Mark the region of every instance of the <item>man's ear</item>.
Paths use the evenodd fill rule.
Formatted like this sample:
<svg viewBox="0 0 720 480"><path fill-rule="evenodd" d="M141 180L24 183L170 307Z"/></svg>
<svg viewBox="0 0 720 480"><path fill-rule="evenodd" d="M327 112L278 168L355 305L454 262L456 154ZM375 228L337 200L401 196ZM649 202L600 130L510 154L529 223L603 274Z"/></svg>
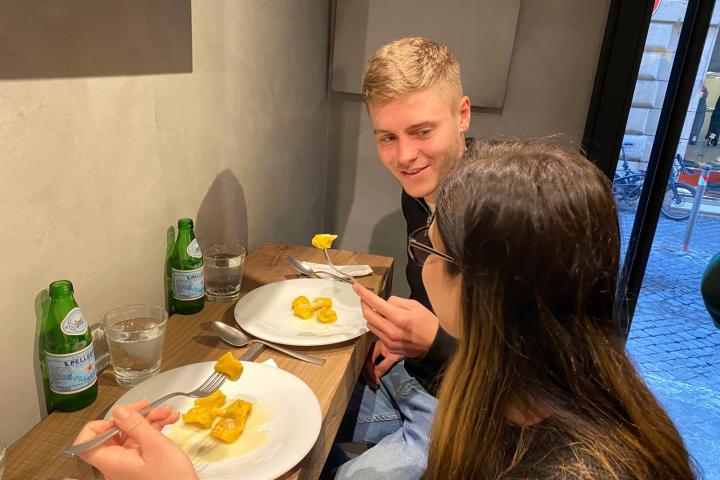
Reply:
<svg viewBox="0 0 720 480"><path fill-rule="evenodd" d="M468 96L463 96L460 100L458 112L459 130L464 133L469 129L470 122L471 118L471 107L470 100Z"/></svg>

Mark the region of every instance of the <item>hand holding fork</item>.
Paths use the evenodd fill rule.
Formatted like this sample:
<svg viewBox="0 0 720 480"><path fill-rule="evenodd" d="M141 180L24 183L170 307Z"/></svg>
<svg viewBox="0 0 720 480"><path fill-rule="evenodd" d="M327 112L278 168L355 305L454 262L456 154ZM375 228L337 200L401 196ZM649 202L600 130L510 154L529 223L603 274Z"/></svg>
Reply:
<svg viewBox="0 0 720 480"><path fill-rule="evenodd" d="M173 479L196 480L197 475L190 459L184 451L175 443L160 432L163 426L174 423L178 418L178 414L171 411L170 407L157 408L151 411L145 419L138 411L147 404L147 399L143 401L118 407L112 413L114 419L92 421L85 425L76 439L76 444L95 437L114 425L119 426L124 434L121 438L108 441L79 455L82 459L102 472L106 478L131 478L135 480L156 480L159 472Z"/></svg>
<svg viewBox="0 0 720 480"><path fill-rule="evenodd" d="M346 274L336 267L331 260L328 253L328 249L322 248L326 261L327 265L336 272L338 276L345 278L348 283L355 284L359 283L355 278L350 275Z"/></svg>
<svg viewBox="0 0 720 480"><path fill-rule="evenodd" d="M141 409L138 413L143 416L148 413L155 407L176 396L185 396L193 398L201 398L206 397L212 394L220 388L227 378L227 376L218 372L213 372L199 387L189 392L173 392L158 399ZM103 443L121 432L121 429L117 427L112 427L88 441L77 444L64 450L66 454L76 455L91 449Z"/></svg>

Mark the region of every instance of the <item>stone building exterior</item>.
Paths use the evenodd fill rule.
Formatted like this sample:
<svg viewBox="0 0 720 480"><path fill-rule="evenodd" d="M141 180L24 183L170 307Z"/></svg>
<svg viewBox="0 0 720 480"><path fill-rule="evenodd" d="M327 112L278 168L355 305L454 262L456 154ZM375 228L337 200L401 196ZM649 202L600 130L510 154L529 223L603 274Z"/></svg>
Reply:
<svg viewBox="0 0 720 480"><path fill-rule="evenodd" d="M623 142L633 144L624 148L626 156L634 168L646 169L667 87L671 69L688 2L687 0L661 0L659 7L653 14L633 98ZM716 47L720 17L720 8L716 5L704 49L677 152L684 156L687 149L690 132L701 91L711 66L720 74L720 46ZM716 77L711 73L707 80L714 84L708 86L707 110L705 122L699 138L704 139L711 113L720 92L720 75L717 76L717 86L711 81Z"/></svg>

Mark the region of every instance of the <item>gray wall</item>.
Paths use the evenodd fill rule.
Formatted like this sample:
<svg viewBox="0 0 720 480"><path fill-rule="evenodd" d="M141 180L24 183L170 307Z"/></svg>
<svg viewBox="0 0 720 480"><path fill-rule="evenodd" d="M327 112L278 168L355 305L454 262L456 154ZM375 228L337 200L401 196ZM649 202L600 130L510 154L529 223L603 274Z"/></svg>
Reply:
<svg viewBox="0 0 720 480"><path fill-rule="evenodd" d="M582 9L574 0L534 0L522 2L504 107L500 113L473 113L469 136L484 136L497 134L514 135L539 135L563 133L581 140L610 0L582 2ZM333 94L331 100L328 158L329 185L328 200L328 230L340 234L339 247L393 256L397 259L394 280L394 294L407 295L408 289L404 278L405 254L405 226L400 209L400 186L378 161L374 146L371 126L364 108L357 96Z"/></svg>
<svg viewBox="0 0 720 480"><path fill-rule="evenodd" d="M0 397L0 436L11 442L40 420L44 407L38 387L35 298L53 279L68 278L74 282L78 303L92 324L111 308L130 303L164 304L164 262L167 229L181 216L195 217L200 244L214 240L236 240L254 247L267 240L304 243L323 226L324 175L328 107L326 78L329 2L314 0L70 0L61 2L0 0L0 52L17 55L0 69L0 213L3 223L0 239L5 275L0 276L3 319L0 364L4 366L3 387ZM52 49L55 41L67 41L68 49ZM109 19L114 28L93 28Z"/></svg>
<svg viewBox="0 0 720 480"><path fill-rule="evenodd" d="M70 0L63 2L0 0L0 53L13 55L13 62L0 69L0 137L3 147L0 165L0 206L4 232L0 239L7 275L0 277L4 326L0 363L7 366L4 384L13 388L14 395L0 395L0 436L12 442L44 414L38 383L36 297L53 279L68 278L74 282L78 301L91 323L97 323L108 309L128 303L163 303L163 269L167 229L181 216L195 217L200 241L236 240L252 248L267 240L304 243L320 229L341 234L341 247L397 256L396 291L403 293L405 231L399 208L400 188L377 160L370 127L363 106L352 96L333 95L328 104L326 79L329 2L317 0L132 0ZM570 0L523 1L503 112L474 114L471 135L568 133L581 136L606 15L607 1L585 2L581 13ZM45 50L61 39L71 43L50 56ZM115 19L108 28L87 29L108 17ZM87 45L88 35L110 49ZM74 33L69 41L58 29ZM117 50L117 42L127 42L127 48Z"/></svg>
<svg viewBox="0 0 720 480"><path fill-rule="evenodd" d="M452 0L432 1L404 0L341 0L336 3L333 38L332 81L332 90L336 92L360 94L362 84L362 76L367 58L384 45L400 37L413 36L424 36L446 45L454 52L462 66L463 88L475 107L498 109L502 108L505 97L511 57L513 52L521 0ZM479 45L489 46L493 48L474 48Z"/></svg>

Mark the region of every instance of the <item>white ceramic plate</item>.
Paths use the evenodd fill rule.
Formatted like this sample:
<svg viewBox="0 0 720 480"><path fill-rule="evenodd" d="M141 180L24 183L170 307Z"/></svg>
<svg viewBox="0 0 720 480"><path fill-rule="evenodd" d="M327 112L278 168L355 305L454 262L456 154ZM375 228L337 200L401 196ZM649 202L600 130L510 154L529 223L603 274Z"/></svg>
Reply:
<svg viewBox="0 0 720 480"><path fill-rule="evenodd" d="M164 427L163 433L177 442L189 454L201 479L271 480L278 477L290 470L301 461L314 445L319 434L322 420L320 405L313 391L299 378L281 369L251 362L243 362L244 372L237 382L227 380L220 390L227 395L227 404L239 398L253 403L253 408L240 439L231 444L225 444L209 436L209 431L186 425L181 419L175 424ZM164 372L137 385L120 398L113 407L145 398L154 399L175 391L190 391L200 385L213 371L214 361L184 366ZM186 397L177 397L167 402L175 409L185 412L193 405L194 400Z"/></svg>
<svg viewBox="0 0 720 480"><path fill-rule="evenodd" d="M317 279L291 279L264 285L250 292L239 300L234 311L236 321L241 328L254 336L272 342L297 346L309 346L328 345L342 342L358 337L367 331L366 322L362 315L359 298L352 290L351 285L333 280ZM311 301L316 297L327 297L333 300L333 309L337 312L338 321L328 324L323 324L314 317L304 320L293 315L291 305L292 299L304 294Z"/></svg>

